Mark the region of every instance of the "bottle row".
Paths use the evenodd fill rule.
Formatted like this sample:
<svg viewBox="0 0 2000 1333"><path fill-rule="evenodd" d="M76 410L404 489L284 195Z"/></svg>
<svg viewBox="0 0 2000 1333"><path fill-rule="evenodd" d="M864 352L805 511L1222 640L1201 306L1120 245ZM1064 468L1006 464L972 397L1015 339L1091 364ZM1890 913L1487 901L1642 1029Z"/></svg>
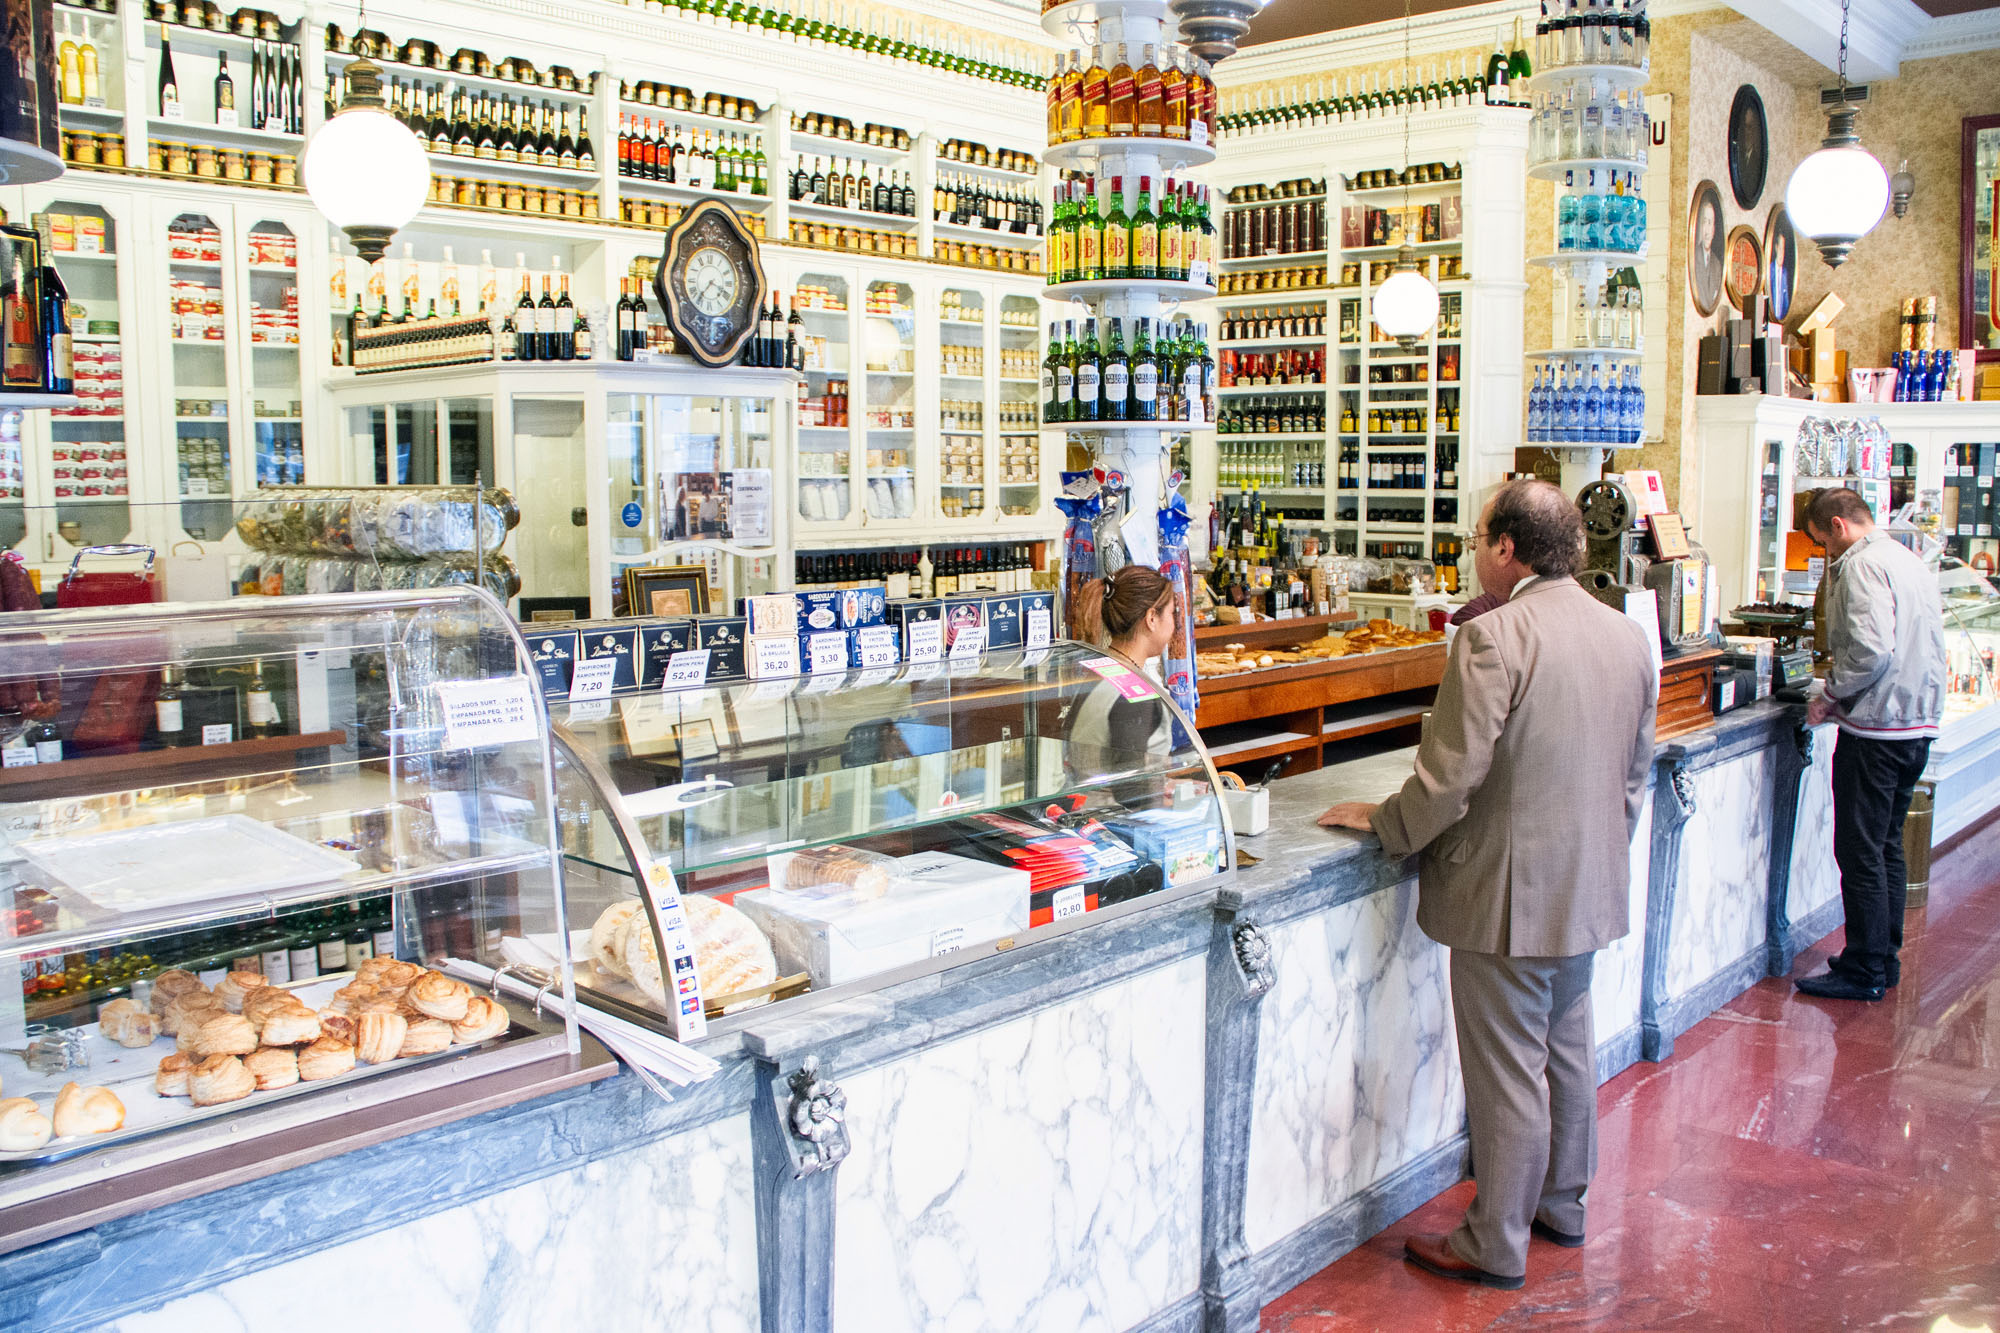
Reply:
<svg viewBox="0 0 2000 1333"><path fill-rule="evenodd" d="M1241 353L1225 348L1218 357L1218 374L1220 387L1275 387L1324 384L1326 348L1322 347L1265 353Z"/></svg>
<svg viewBox="0 0 2000 1333"><path fill-rule="evenodd" d="M1348 443L1339 452L1336 475L1337 489L1360 490L1365 476L1368 489L1375 491L1424 489L1426 484L1425 457L1422 453L1383 454L1369 451L1364 462L1362 445ZM1457 466L1458 446L1451 442L1440 442L1435 449L1436 474L1439 492L1455 492L1458 485Z"/></svg>
<svg viewBox="0 0 2000 1333"><path fill-rule="evenodd" d="M832 161L823 166L821 158L798 156L788 179L788 196L792 201L892 216L916 217L916 196L910 172L896 173L864 163Z"/></svg>
<svg viewBox="0 0 2000 1333"><path fill-rule="evenodd" d="M1639 184L1636 173L1614 172L1601 173L1590 171L1580 189L1562 194L1558 200L1557 246L1559 251L1576 250L1636 254L1642 250L1646 240L1647 204L1639 194Z"/></svg>
<svg viewBox="0 0 2000 1333"><path fill-rule="evenodd" d="M919 252L918 238L912 232L889 232L795 219L789 225L788 242L802 247L915 259ZM1005 272L1034 273L1042 271L1040 251L1007 245L992 245L939 238L934 243L932 260L943 264Z"/></svg>
<svg viewBox="0 0 2000 1333"><path fill-rule="evenodd" d="M1621 66L1642 70L1650 69L1650 26L1645 0L1544 0L1535 30L1534 63L1546 70L1574 66Z"/></svg>
<svg viewBox="0 0 2000 1333"><path fill-rule="evenodd" d="M212 91L212 105L216 125L227 128L245 128L299 135L304 133L302 66L296 44L252 39L251 83L246 95L239 100L226 51L218 52ZM160 24L160 50L157 73L157 114L164 119L186 120L186 108L171 48L170 26Z"/></svg>
<svg viewBox="0 0 2000 1333"><path fill-rule="evenodd" d="M1208 63L1180 47L1143 44L1137 48L1123 43L1070 52L1046 83L1047 125L1050 144L1125 137L1182 139L1201 146L1210 143L1218 96Z"/></svg>
<svg viewBox="0 0 2000 1333"><path fill-rule="evenodd" d="M1324 435L1326 427L1326 412L1323 398L1316 396L1264 397L1231 400L1224 405L1216 420L1217 435L1286 435L1293 434Z"/></svg>
<svg viewBox="0 0 2000 1333"><path fill-rule="evenodd" d="M1345 79L1344 90L1319 80L1315 95L1281 103L1266 89L1241 98L1218 118L1221 132L1233 134L1277 133L1426 111L1488 106L1518 106L1527 104L1528 59L1524 48L1519 53L1520 75L1502 74L1497 83L1483 79L1461 58L1455 69L1430 66L1426 81L1405 87L1386 84L1380 74ZM1510 64L1510 56L1495 49L1503 65Z"/></svg>
<svg viewBox="0 0 2000 1333"><path fill-rule="evenodd" d="M90 39L87 26L82 25L70 10L59 11L61 26L58 35L58 100L61 105L101 107L105 105L105 88L99 51Z"/></svg>
<svg viewBox="0 0 2000 1333"><path fill-rule="evenodd" d="M1323 195L1230 209L1224 215L1222 255L1225 260L1324 252L1327 247L1327 229Z"/></svg>
<svg viewBox="0 0 2000 1333"><path fill-rule="evenodd" d="M0 317L0 383L8 392L70 394L75 384L69 297L64 281L54 265L53 247L45 221L39 230L12 224L0 224Z"/></svg>
<svg viewBox="0 0 2000 1333"><path fill-rule="evenodd" d="M1958 352L1936 348L1932 350L1914 349L1892 353L1892 365L1895 375L1893 402L1931 402L1955 400L1957 396Z"/></svg>
<svg viewBox="0 0 2000 1333"><path fill-rule="evenodd" d="M1645 331L1641 292L1637 286L1610 282L1593 287L1579 283L1578 296L1569 331L1570 346L1577 350L1620 350L1643 352L1645 348Z"/></svg>
<svg viewBox="0 0 2000 1333"><path fill-rule="evenodd" d="M1074 320L1050 325L1049 350L1043 362L1041 398L1044 421L1053 424L1135 421L1198 425L1215 419L1216 364L1208 349L1206 326L1183 319L1174 325L1147 317L1132 317L1126 322L1115 316L1106 317L1106 341L1100 348L1096 318L1085 319L1080 336ZM1132 329L1131 350L1127 351L1124 326L1128 321Z"/></svg>
<svg viewBox="0 0 2000 1333"><path fill-rule="evenodd" d="M1642 90L1614 88L1604 80L1592 80L1534 96L1528 155L1531 165L1587 160L1616 160L1643 169L1649 157L1652 129Z"/></svg>
<svg viewBox="0 0 2000 1333"><path fill-rule="evenodd" d="M1530 443L1630 446L1639 443L1645 417L1645 398L1637 367L1628 366L1607 376L1602 365L1591 363L1587 383L1582 364L1560 363L1537 368L1528 397L1527 434Z"/></svg>
<svg viewBox="0 0 2000 1333"><path fill-rule="evenodd" d="M1248 295L1269 292L1299 291L1321 289L1327 285L1328 266L1324 263L1223 273L1218 278L1219 295Z"/></svg>
<svg viewBox="0 0 2000 1333"><path fill-rule="evenodd" d="M1018 235L1040 236L1043 229L1043 210L1038 191L1028 186L996 186L976 176L954 173L940 175L934 190L934 221Z"/></svg>
<svg viewBox="0 0 2000 1333"><path fill-rule="evenodd" d="M429 87L392 80L385 92L389 112L408 127L429 153L584 172L596 171L595 149L589 134L586 108L578 106L573 130L569 104L557 108L546 98L538 106L526 96L517 104L511 95L464 91L448 92L442 83ZM333 115L339 78L329 69L327 115Z"/></svg>
<svg viewBox="0 0 2000 1333"><path fill-rule="evenodd" d="M1326 320L1324 304L1265 308L1251 308L1224 314L1219 323L1219 337L1222 342L1245 341L1269 341L1283 339L1324 339Z"/></svg>
<svg viewBox="0 0 2000 1333"><path fill-rule="evenodd" d="M760 137L702 130L621 115L617 164L619 176L763 198L769 194L769 166Z"/></svg>
<svg viewBox="0 0 2000 1333"><path fill-rule="evenodd" d="M1463 164L1438 161L1412 165L1403 169L1392 168L1370 169L1357 172L1346 179L1346 187L1350 192L1411 187L1463 180Z"/></svg>
<svg viewBox="0 0 2000 1333"><path fill-rule="evenodd" d="M1005 592L1033 590L1036 565L1031 543L937 548L893 548L833 553L800 553L795 556L795 586L801 590L827 590L884 585L889 600L943 596L962 592L985 591Z"/></svg>
<svg viewBox="0 0 2000 1333"><path fill-rule="evenodd" d="M1232 188L1225 194L1225 203L1232 207L1303 198L1323 198L1326 193L1326 179L1294 178L1272 184L1252 183Z"/></svg>
<svg viewBox="0 0 2000 1333"><path fill-rule="evenodd" d="M1220 442L1217 446L1218 457L1217 484L1223 489L1240 490L1294 488L1322 488L1326 482L1324 461L1288 458L1286 452L1289 446L1274 443Z"/></svg>
<svg viewBox="0 0 2000 1333"><path fill-rule="evenodd" d="M1456 293L1446 293L1441 298L1439 316L1428 341L1439 344L1456 342L1462 335L1462 297ZM1358 300L1343 300L1340 305L1339 342L1344 345L1361 345L1364 328L1362 321L1362 303ZM1365 326L1368 347L1379 349L1396 347L1395 342L1384 335L1371 316ZM1447 354L1454 357L1452 375L1440 374L1440 378L1456 378L1456 348L1440 348L1440 365Z"/></svg>
<svg viewBox="0 0 2000 1333"><path fill-rule="evenodd" d="M973 166L1026 175L1032 175L1040 169L1039 159L1033 154L1024 151L1004 148L992 148L980 143L955 138L942 141L937 149L940 160L958 162Z"/></svg>
<svg viewBox="0 0 2000 1333"><path fill-rule="evenodd" d="M1083 176L1059 184L1045 248L1048 283L1134 279L1207 284L1212 282L1214 233L1207 187L1166 178L1156 196L1151 176L1132 178L1136 191L1128 203L1125 177L1104 178L1101 202L1099 177Z"/></svg>
<svg viewBox="0 0 2000 1333"><path fill-rule="evenodd" d="M1406 405L1389 404L1369 407L1364 414L1351 396L1343 395L1339 426L1340 434L1358 435L1364 420L1370 436L1421 435L1428 434L1431 415L1428 409L1420 404ZM1456 395L1441 397L1436 412L1436 425L1440 435L1457 435L1460 419Z"/></svg>
<svg viewBox="0 0 2000 1333"><path fill-rule="evenodd" d="M145 14L149 21L170 23L212 33L228 33L243 37L259 37L274 41L283 37L283 26L277 15L269 11L250 7L240 7L226 15L214 0L148 0ZM64 0L78 8L95 9L106 14L116 14L116 0L99 0L95 5L81 0Z"/></svg>

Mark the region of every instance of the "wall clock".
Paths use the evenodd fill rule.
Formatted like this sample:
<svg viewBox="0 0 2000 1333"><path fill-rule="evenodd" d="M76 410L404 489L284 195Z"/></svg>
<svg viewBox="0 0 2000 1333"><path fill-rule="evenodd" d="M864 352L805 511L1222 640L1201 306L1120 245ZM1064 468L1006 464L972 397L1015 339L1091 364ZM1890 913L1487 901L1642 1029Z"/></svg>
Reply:
<svg viewBox="0 0 2000 1333"><path fill-rule="evenodd" d="M1729 233L1725 251L1725 289L1732 305L1746 318L1751 317L1755 299L1763 288L1763 254L1761 242L1755 230L1747 226L1738 226Z"/></svg>
<svg viewBox="0 0 2000 1333"><path fill-rule="evenodd" d="M1766 112L1760 96L1753 86L1746 84L1737 89L1730 113L1728 131L1728 161L1732 191L1738 206L1746 210L1754 208L1761 199L1767 181L1769 144Z"/></svg>
<svg viewBox="0 0 2000 1333"><path fill-rule="evenodd" d="M702 364L717 366L732 364L755 329L769 289L760 261L757 242L730 208L716 201L705 201L691 209L669 233L655 279L655 289L670 324L683 346Z"/></svg>

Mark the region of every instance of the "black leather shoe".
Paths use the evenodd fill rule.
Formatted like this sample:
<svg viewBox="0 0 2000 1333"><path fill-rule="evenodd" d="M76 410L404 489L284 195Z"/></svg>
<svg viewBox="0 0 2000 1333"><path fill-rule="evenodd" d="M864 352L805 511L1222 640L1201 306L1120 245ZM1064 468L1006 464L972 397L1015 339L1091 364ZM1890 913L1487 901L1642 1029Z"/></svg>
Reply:
<svg viewBox="0 0 2000 1333"><path fill-rule="evenodd" d="M1563 1248L1574 1249L1582 1248L1586 1242L1585 1234L1578 1233L1569 1233L1557 1230L1536 1217L1531 1223L1531 1233Z"/></svg>
<svg viewBox="0 0 2000 1333"><path fill-rule="evenodd" d="M1883 987L1866 984L1839 972L1829 972L1799 979L1794 983L1799 992L1816 998L1876 1002L1884 997Z"/></svg>

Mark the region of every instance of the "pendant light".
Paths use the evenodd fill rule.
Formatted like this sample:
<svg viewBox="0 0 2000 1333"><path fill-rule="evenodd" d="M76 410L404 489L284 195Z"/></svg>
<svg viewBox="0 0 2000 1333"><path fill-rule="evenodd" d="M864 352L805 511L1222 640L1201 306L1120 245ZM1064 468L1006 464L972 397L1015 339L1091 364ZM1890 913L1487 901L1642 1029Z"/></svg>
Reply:
<svg viewBox="0 0 2000 1333"><path fill-rule="evenodd" d="M1845 71L1848 51L1848 0L1843 0L1838 68L1839 102L1828 118L1828 132L1821 148L1801 162L1789 180L1784 204L1798 230L1816 244L1829 267L1839 267L1851 253L1856 243L1878 224L1890 200L1890 182L1882 164L1862 147L1855 127L1858 111L1847 103Z"/></svg>
<svg viewBox="0 0 2000 1333"><path fill-rule="evenodd" d="M1417 345L1436 323L1440 305L1439 293L1420 268L1406 231L1404 241L1397 253L1394 271L1373 296L1372 319L1386 336L1396 341L1406 353L1414 351ZM1405 102L1404 115L1405 143L1404 159L1405 219L1409 218L1412 102ZM1404 87L1410 86L1411 2L1405 1Z"/></svg>
<svg viewBox="0 0 2000 1333"><path fill-rule="evenodd" d="M1248 33L1251 22L1271 0L1172 0L1170 8L1177 21L1179 36L1188 49L1213 65L1235 53L1240 39Z"/></svg>
<svg viewBox="0 0 2000 1333"><path fill-rule="evenodd" d="M429 196L431 174L426 152L412 131L387 110L378 66L363 56L353 61L345 70L343 99L339 110L319 128L305 148L302 165L306 190L320 211L351 238L360 256L371 263L382 258L393 235L414 218ZM356 23L365 28L365 2Z"/></svg>

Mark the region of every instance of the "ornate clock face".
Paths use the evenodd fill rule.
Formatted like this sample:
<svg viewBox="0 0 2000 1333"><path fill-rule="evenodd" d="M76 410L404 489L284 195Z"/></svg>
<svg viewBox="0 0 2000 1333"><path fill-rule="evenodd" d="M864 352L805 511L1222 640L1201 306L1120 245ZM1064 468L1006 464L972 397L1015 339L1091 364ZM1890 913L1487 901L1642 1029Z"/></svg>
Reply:
<svg viewBox="0 0 2000 1333"><path fill-rule="evenodd" d="M685 283L690 299L697 310L712 318L725 315L735 303L739 287L736 269L729 257L716 246L704 246L692 253L685 270Z"/></svg>
<svg viewBox="0 0 2000 1333"><path fill-rule="evenodd" d="M731 211L716 202L698 204L671 233L654 282L671 325L684 348L699 361L712 366L730 363L753 331L767 291L754 240Z"/></svg>

